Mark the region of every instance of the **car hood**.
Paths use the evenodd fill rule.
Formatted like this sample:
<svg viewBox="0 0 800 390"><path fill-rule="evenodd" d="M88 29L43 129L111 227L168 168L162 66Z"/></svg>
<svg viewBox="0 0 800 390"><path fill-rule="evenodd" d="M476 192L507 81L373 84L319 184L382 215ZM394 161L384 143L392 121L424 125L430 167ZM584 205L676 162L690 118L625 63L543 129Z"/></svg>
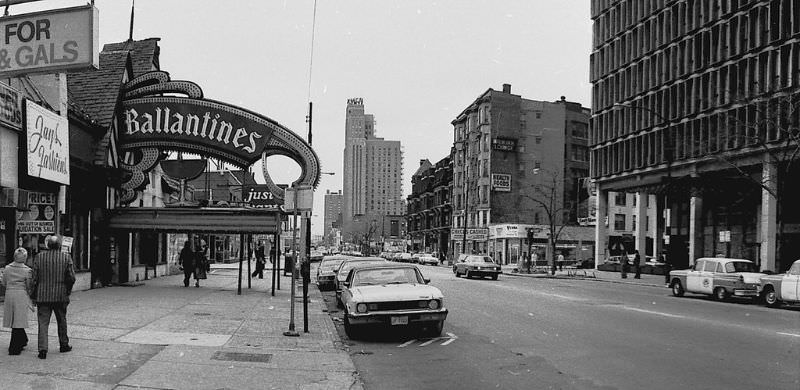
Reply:
<svg viewBox="0 0 800 390"><path fill-rule="evenodd" d="M375 285L355 287L351 290L354 299L360 302L373 302L402 301L426 299L439 299L443 297L441 291L435 287L422 284L390 284L386 285Z"/></svg>

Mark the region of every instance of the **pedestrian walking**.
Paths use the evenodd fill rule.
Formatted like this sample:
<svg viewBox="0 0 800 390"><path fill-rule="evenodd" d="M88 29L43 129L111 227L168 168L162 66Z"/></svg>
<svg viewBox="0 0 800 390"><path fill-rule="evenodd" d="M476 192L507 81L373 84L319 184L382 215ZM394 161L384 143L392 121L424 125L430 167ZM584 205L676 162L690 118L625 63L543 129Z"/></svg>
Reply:
<svg viewBox="0 0 800 390"><path fill-rule="evenodd" d="M266 259L265 258L265 247L260 241L255 251L256 263L255 270L251 276L254 277L258 276L260 280L263 279L263 272L265 268Z"/></svg>
<svg viewBox="0 0 800 390"><path fill-rule="evenodd" d="M629 266L630 268L628 256L625 252L621 257L621 278L627 278L627 274L629 271Z"/></svg>
<svg viewBox="0 0 800 390"><path fill-rule="evenodd" d="M207 271L209 270L210 264L207 255L208 248L205 241L201 240L198 250L195 252L194 261L194 277L196 282L194 286L200 288L199 280L203 279L207 279Z"/></svg>
<svg viewBox="0 0 800 390"><path fill-rule="evenodd" d="M184 273L184 287L189 287L190 279L195 269L194 263L194 259L195 255L191 248L191 243L187 239L183 248L180 253L178 262L180 266Z"/></svg>
<svg viewBox="0 0 800 390"><path fill-rule="evenodd" d="M75 276L72 259L70 255L61 251L61 238L55 234L45 239L46 250L36 255L33 265L32 278L32 299L37 306L38 328L38 341L39 359L46 359L48 348L48 330L52 314L55 313L60 348L60 352L68 352L73 349L69 344L66 315L72 289L75 282Z"/></svg>
<svg viewBox="0 0 800 390"><path fill-rule="evenodd" d="M13 255L13 262L5 267L0 283L6 287L4 310L3 327L12 328L8 351L9 355L19 355L28 342L28 337L25 329L28 324L28 311L33 309L30 299L30 295L32 287L32 269L25 264L28 254L24 248L17 248Z"/></svg>
<svg viewBox="0 0 800 390"><path fill-rule="evenodd" d="M640 254L638 250L637 251L636 249L635 254L633 261L633 265L635 270L635 274L634 278L636 279L640 279L641 271L641 261Z"/></svg>
<svg viewBox="0 0 800 390"><path fill-rule="evenodd" d="M563 255L560 251L557 257L557 258L557 259L559 270L559 271L563 271L564 256Z"/></svg>
<svg viewBox="0 0 800 390"><path fill-rule="evenodd" d="M664 264L665 285L669 286L670 280L670 273L672 266L670 260L666 255L667 254L663 253L661 255L661 262L665 263Z"/></svg>

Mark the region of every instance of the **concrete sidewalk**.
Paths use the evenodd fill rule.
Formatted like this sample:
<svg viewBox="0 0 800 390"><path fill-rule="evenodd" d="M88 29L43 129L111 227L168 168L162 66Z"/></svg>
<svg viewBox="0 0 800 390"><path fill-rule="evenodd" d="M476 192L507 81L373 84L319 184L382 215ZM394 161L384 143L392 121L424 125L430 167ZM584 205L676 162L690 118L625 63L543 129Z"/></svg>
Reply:
<svg viewBox="0 0 800 390"><path fill-rule="evenodd" d="M265 270L265 279L253 279L251 290L247 288L247 268L245 263L242 295L236 295L238 270L230 266L213 266L208 279L201 282L201 288L183 287L181 275L158 277L136 287L109 287L73 293L68 311L69 336L73 352L59 353L54 318L50 326L49 354L46 360L37 359L36 315L31 315L27 332L30 339L28 346L20 356L9 356L6 352L11 330L3 328L0 335L0 387L7 389L112 389L139 388L162 389L361 389L362 385L348 353L344 351L330 316L325 311L321 295L313 285L309 290L309 333L303 333L302 299L296 301L295 323L301 337L287 337L281 334L289 328L290 278L281 276L281 289L271 298L269 269Z"/></svg>
<svg viewBox="0 0 800 390"><path fill-rule="evenodd" d="M502 265L503 275L509 275L521 277L544 278L571 279L580 279L616 283L660 287L665 287L666 284L664 275L641 274L641 279L634 279L634 273L629 273L627 278L623 279L619 272L614 272L602 271L591 269L578 269L569 267L565 267L562 271L556 271L555 275L543 272L544 268L537 269L537 272L527 273L521 273L515 272L517 265Z"/></svg>

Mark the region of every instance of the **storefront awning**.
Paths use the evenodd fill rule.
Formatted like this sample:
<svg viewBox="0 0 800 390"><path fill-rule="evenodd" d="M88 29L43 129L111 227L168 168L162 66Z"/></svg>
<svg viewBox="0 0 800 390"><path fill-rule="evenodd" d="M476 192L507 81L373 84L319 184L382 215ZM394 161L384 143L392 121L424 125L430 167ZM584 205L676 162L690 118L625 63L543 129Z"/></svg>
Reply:
<svg viewBox="0 0 800 390"><path fill-rule="evenodd" d="M109 223L110 229L138 231L145 230L167 232L247 233L270 234L276 234L281 212L259 209L229 208L124 208L112 210Z"/></svg>

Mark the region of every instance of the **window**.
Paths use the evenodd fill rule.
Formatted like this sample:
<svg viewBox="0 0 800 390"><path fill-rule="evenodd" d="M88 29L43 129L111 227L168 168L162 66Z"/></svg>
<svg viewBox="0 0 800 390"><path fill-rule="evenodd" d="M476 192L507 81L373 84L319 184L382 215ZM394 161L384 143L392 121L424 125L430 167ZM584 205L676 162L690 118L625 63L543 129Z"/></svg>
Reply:
<svg viewBox="0 0 800 390"><path fill-rule="evenodd" d="M620 231L625 230L626 226L626 221L625 214L614 214L614 230Z"/></svg>
<svg viewBox="0 0 800 390"><path fill-rule="evenodd" d="M542 137L540 136L536 136L535 139L535 143L537 144L541 144L542 140Z"/></svg>
<svg viewBox="0 0 800 390"><path fill-rule="evenodd" d="M626 206L626 203L627 193L623 192L617 192L615 195L615 205L620 206Z"/></svg>
<svg viewBox="0 0 800 390"><path fill-rule="evenodd" d="M635 230L637 229L637 217L636 215L632 215L632 229Z"/></svg>

